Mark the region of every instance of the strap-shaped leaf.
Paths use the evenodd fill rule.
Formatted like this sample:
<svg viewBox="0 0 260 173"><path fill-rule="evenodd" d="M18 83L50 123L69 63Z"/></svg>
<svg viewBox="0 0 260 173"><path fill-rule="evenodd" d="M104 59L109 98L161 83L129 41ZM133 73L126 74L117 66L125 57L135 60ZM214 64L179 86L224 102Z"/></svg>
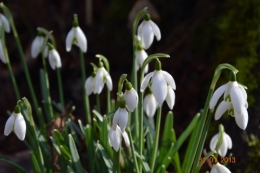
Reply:
<svg viewBox="0 0 260 173"><path fill-rule="evenodd" d="M74 167L77 173L80 173L84 172L81 164L77 149L73 138L71 134L67 135L69 136L69 142L70 152L71 154Z"/></svg>
<svg viewBox="0 0 260 173"><path fill-rule="evenodd" d="M6 163L14 169L19 173L27 173L27 171L25 170L20 166L15 163L14 163L11 161L1 156L0 155L0 160Z"/></svg>
<svg viewBox="0 0 260 173"><path fill-rule="evenodd" d="M104 148L101 144L97 143L98 150L101 154L105 164L106 164L107 168L109 173L113 173L113 163L112 161L109 157L108 153L106 152Z"/></svg>

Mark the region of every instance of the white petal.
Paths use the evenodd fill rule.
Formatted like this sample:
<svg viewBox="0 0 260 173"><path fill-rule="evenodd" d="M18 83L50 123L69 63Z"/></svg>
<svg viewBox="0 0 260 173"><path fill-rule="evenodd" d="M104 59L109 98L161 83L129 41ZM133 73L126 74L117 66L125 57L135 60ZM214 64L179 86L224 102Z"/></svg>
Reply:
<svg viewBox="0 0 260 173"><path fill-rule="evenodd" d="M214 166L215 166L215 167L217 171L217 173L231 173L228 168L225 167L225 166L218 163L216 164L215 164L212 168L212 170ZM212 172L211 171L211 173L212 173Z"/></svg>
<svg viewBox="0 0 260 173"><path fill-rule="evenodd" d="M148 57L147 53L143 50L139 50L141 51L136 51L136 56L137 66L136 71L140 70L138 69L142 67L144 60ZM145 67L144 72L145 73L149 72L148 71L148 63Z"/></svg>
<svg viewBox="0 0 260 173"><path fill-rule="evenodd" d="M210 143L210 147L211 151L213 151L217 148L216 147L218 140L218 138L219 134L214 135L211 139Z"/></svg>
<svg viewBox="0 0 260 173"><path fill-rule="evenodd" d="M216 167L215 166L214 164L210 172L211 173L219 173Z"/></svg>
<svg viewBox="0 0 260 173"><path fill-rule="evenodd" d="M246 91L244 87L240 85L238 85L239 88L243 96L244 100L247 100L247 95Z"/></svg>
<svg viewBox="0 0 260 173"><path fill-rule="evenodd" d="M151 20L149 20L149 22L153 31L154 34L158 42L161 38L161 33L159 27L156 25L158 24L156 24Z"/></svg>
<svg viewBox="0 0 260 173"><path fill-rule="evenodd" d="M232 141L230 136L224 132L224 138L226 141L228 149L231 149L232 147Z"/></svg>
<svg viewBox="0 0 260 173"><path fill-rule="evenodd" d="M148 85L151 77L154 75L154 72L151 72L147 74L142 81L140 89L141 92L145 92L144 91Z"/></svg>
<svg viewBox="0 0 260 173"><path fill-rule="evenodd" d="M36 58L41 51L41 49L44 39L43 37L38 36L33 40L31 50L31 54L32 58Z"/></svg>
<svg viewBox="0 0 260 173"><path fill-rule="evenodd" d="M10 31L10 26L9 22L5 16L1 14L0 13L0 17L4 27L5 30L8 34Z"/></svg>
<svg viewBox="0 0 260 173"><path fill-rule="evenodd" d="M220 147L218 152L221 157L225 157L226 153L227 153L227 149L228 149L227 143L224 137L223 138L222 143Z"/></svg>
<svg viewBox="0 0 260 173"><path fill-rule="evenodd" d="M116 125L118 124L123 134L123 132L124 132L128 122L128 113L126 109L124 108L118 108L118 109L115 113L113 119L113 127L114 131L116 129Z"/></svg>
<svg viewBox="0 0 260 173"><path fill-rule="evenodd" d="M113 147L115 151L118 151L119 150L120 142L120 135L118 131L119 130L114 130L111 128L109 132L108 137L109 144Z"/></svg>
<svg viewBox="0 0 260 173"><path fill-rule="evenodd" d="M95 85L95 77L94 79L91 75L90 77L88 77L85 83L86 94L89 96L93 91L94 93Z"/></svg>
<svg viewBox="0 0 260 173"><path fill-rule="evenodd" d="M75 35L75 36L77 40L77 44L84 53L88 52L87 51L87 40L85 35L81 29L80 27L76 27L75 30L76 30Z"/></svg>
<svg viewBox="0 0 260 173"><path fill-rule="evenodd" d="M26 124L24 119L21 113L18 113L16 119L15 118L14 131L15 133L20 140L24 140L26 133Z"/></svg>
<svg viewBox="0 0 260 173"><path fill-rule="evenodd" d="M238 114L235 110L235 120L237 124L241 129L245 130L247 126L248 122L248 113L245 107L242 109L242 114Z"/></svg>
<svg viewBox="0 0 260 173"><path fill-rule="evenodd" d="M242 114L242 109L245 105L244 102L245 104L244 100L245 101L243 97L243 95L238 87L232 87L231 92L230 90L230 94L232 102L234 109L238 114Z"/></svg>
<svg viewBox="0 0 260 173"><path fill-rule="evenodd" d="M129 109L130 113L131 111L132 113L137 106L138 102L138 96L136 91L132 88L131 90L126 90L124 94L124 99L128 109Z"/></svg>
<svg viewBox="0 0 260 173"><path fill-rule="evenodd" d="M175 94L173 90L170 86L167 86L167 92L166 101L170 109L172 110L175 103Z"/></svg>
<svg viewBox="0 0 260 173"><path fill-rule="evenodd" d="M110 75L106 70L104 67L102 67L103 73L105 76L105 82L109 90L112 91L113 85L112 80Z"/></svg>
<svg viewBox="0 0 260 173"><path fill-rule="evenodd" d="M0 58L4 64L5 63L7 62L6 59L5 55L4 54L2 43L1 38L0 41Z"/></svg>
<svg viewBox="0 0 260 173"><path fill-rule="evenodd" d="M172 89L176 90L176 85L174 80L172 76L167 72L162 70L163 75L168 85L169 85L173 88Z"/></svg>
<svg viewBox="0 0 260 173"><path fill-rule="evenodd" d="M66 50L68 53L71 49L74 37L75 37L75 35L74 26L69 32L66 38Z"/></svg>
<svg viewBox="0 0 260 173"><path fill-rule="evenodd" d="M130 145L129 137L128 136L126 132L126 131L122 133L122 135L124 139L126 146L129 147Z"/></svg>
<svg viewBox="0 0 260 173"><path fill-rule="evenodd" d="M147 116L149 117L153 117L156 111L157 105L157 103L153 94L149 94L145 96L144 101L144 109L146 113Z"/></svg>
<svg viewBox="0 0 260 173"><path fill-rule="evenodd" d="M154 34L152 28L149 23L150 22L144 21L143 27L141 33L141 37L140 35L141 39L142 45L144 49L148 49L151 45L153 41L154 38Z"/></svg>
<svg viewBox="0 0 260 173"><path fill-rule="evenodd" d="M98 68L97 71L96 76L95 89L95 93L100 94L104 86L104 76L102 70L102 68Z"/></svg>
<svg viewBox="0 0 260 173"><path fill-rule="evenodd" d="M213 109L221 96L225 91L227 88L227 84L223 85L216 90L213 95L210 101L209 108L212 109Z"/></svg>
<svg viewBox="0 0 260 173"><path fill-rule="evenodd" d="M6 136L7 136L12 132L15 121L15 117L16 118L13 112L10 117L8 119L5 125L4 134Z"/></svg>
<svg viewBox="0 0 260 173"><path fill-rule="evenodd" d="M144 22L143 20L138 27L137 34L139 38L139 42L141 40L141 36Z"/></svg>
<svg viewBox="0 0 260 173"><path fill-rule="evenodd" d="M215 113L215 120L216 120L220 119L223 114L227 111L231 103L226 101L222 101L217 108L216 112Z"/></svg>
<svg viewBox="0 0 260 173"><path fill-rule="evenodd" d="M52 50L50 50L49 53L49 62L52 69L55 70L55 68L61 68L62 65L61 64L60 56L58 52L54 49Z"/></svg>
<svg viewBox="0 0 260 173"><path fill-rule="evenodd" d="M167 92L167 84L164 78L162 73L160 72L162 71L155 71L152 79L152 87L151 87L156 100L160 107L163 103L166 98Z"/></svg>

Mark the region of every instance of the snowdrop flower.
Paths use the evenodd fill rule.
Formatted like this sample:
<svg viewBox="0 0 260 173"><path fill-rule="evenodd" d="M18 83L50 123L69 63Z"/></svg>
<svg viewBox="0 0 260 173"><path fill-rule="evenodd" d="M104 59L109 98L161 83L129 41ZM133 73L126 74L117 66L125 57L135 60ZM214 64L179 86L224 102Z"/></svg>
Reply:
<svg viewBox="0 0 260 173"><path fill-rule="evenodd" d="M62 65L61 62L60 56L56 49L54 49L54 46L49 43L49 55L48 57L51 68L54 70L57 68L61 68Z"/></svg>
<svg viewBox="0 0 260 173"><path fill-rule="evenodd" d="M213 165L211 170L210 173L231 173L231 171L223 165L222 165L218 163L217 163Z"/></svg>
<svg viewBox="0 0 260 173"><path fill-rule="evenodd" d="M78 46L84 53L87 52L87 39L85 35L81 29L78 24L77 15L74 15L74 20L72 29L70 30L66 38L66 50L68 53L71 49L73 43L74 44Z"/></svg>
<svg viewBox="0 0 260 173"><path fill-rule="evenodd" d="M150 19L150 15L148 14L146 14L144 18L144 21L139 25L138 30L138 35L141 39L142 45L144 49L148 49L151 45L153 41L154 37L155 36L158 42L161 38L161 33L159 27Z"/></svg>
<svg viewBox="0 0 260 173"><path fill-rule="evenodd" d="M2 27L3 25L5 32L9 33L10 31L10 26L9 22L6 17L2 14L0 14L0 27Z"/></svg>
<svg viewBox="0 0 260 173"><path fill-rule="evenodd" d="M100 94L104 86L104 84L105 82L107 86L110 91L111 91L113 86L112 81L112 80L109 74L103 66L103 63L101 62L100 61L96 72L95 90L94 92L98 94Z"/></svg>
<svg viewBox="0 0 260 173"><path fill-rule="evenodd" d="M156 100L160 107L163 103L166 98L168 93L167 85L168 85L173 89L175 90L176 88L175 82L173 78L168 72L161 70L161 64L159 60L157 60L156 64L156 68L154 72L151 72L146 75L143 80L141 84L141 92L143 92L147 87L149 83L149 82L151 78L151 88ZM171 97L172 98L167 98L170 104L170 101L174 100L172 93L169 93L169 96L167 97ZM168 91L170 92L172 91Z"/></svg>
<svg viewBox="0 0 260 173"><path fill-rule="evenodd" d="M248 114L247 109L248 105L247 100L247 94L244 88L244 87L237 83L234 78L234 80L229 81L227 84L223 85L216 90L213 95L210 102L210 109L212 109L216 106L217 102L223 93L224 93L224 99L219 105L216 110L215 115L215 120L218 120L227 110L230 115L235 116L235 120L237 124L241 129L245 130L246 127L248 122Z"/></svg>
<svg viewBox="0 0 260 173"><path fill-rule="evenodd" d="M220 146L219 150L217 151L218 153L221 157L225 157L225 156L227 152L227 150L232 148L232 141L229 135L224 132L223 135L222 144ZM214 135L211 140L210 143L210 147L211 151L217 150L216 149L220 133L219 135L219 133L215 135Z"/></svg>
<svg viewBox="0 0 260 173"><path fill-rule="evenodd" d="M86 82L85 83L86 94L89 96L92 92L93 93L95 94L95 84L96 78L95 79L96 75L96 74L94 71L91 76L87 78Z"/></svg>
<svg viewBox="0 0 260 173"><path fill-rule="evenodd" d="M120 137L120 133L121 133L124 139L126 146L129 147L130 145L129 137L128 136L125 130L123 133L120 128L118 127L120 126L116 126L116 130L113 130L113 128L111 128L108 134L108 138L109 144L113 147L115 151L118 151L120 146L121 141Z"/></svg>
<svg viewBox="0 0 260 173"><path fill-rule="evenodd" d="M32 43L31 50L31 54L32 58L36 58L41 51L43 45L44 39L44 38L41 32L38 32L36 37L35 38Z"/></svg>
<svg viewBox="0 0 260 173"><path fill-rule="evenodd" d="M130 112L133 112L134 110L137 106L138 102L138 95L135 89L133 88L131 83L129 82L127 82L126 85L126 89L124 94L124 98L126 105L126 106Z"/></svg>
<svg viewBox="0 0 260 173"><path fill-rule="evenodd" d="M154 96L152 92L152 90L150 93L145 96L144 101L144 110L147 116L149 117L153 117L155 114L156 110L158 106L158 105Z"/></svg>
<svg viewBox="0 0 260 173"><path fill-rule="evenodd" d="M128 121L128 112L125 107L125 101L123 101L119 102L120 105L118 109L115 113L113 117L113 120L112 127L115 132L117 126L118 124L122 132L125 132L125 129L127 125Z"/></svg>
<svg viewBox="0 0 260 173"><path fill-rule="evenodd" d="M139 36L137 36L137 43L138 41L137 45L138 44L136 52L135 50L136 62L136 68L137 66L136 71L137 71L142 67L143 63L148 56L148 55L144 49L143 48L140 41L141 41ZM145 67L144 72L145 73L149 72L148 71L148 63Z"/></svg>
<svg viewBox="0 0 260 173"><path fill-rule="evenodd" d="M5 125L4 134L6 136L8 136L14 129L14 132L20 140L24 140L26 133L26 124L24 119L21 113L20 107L17 104L14 111L8 119Z"/></svg>
<svg viewBox="0 0 260 173"><path fill-rule="evenodd" d="M167 91L166 100L168 107L172 110L175 103L175 95L174 91L172 87L168 85L167 87Z"/></svg>
<svg viewBox="0 0 260 173"><path fill-rule="evenodd" d="M6 63L7 61L7 59L5 55L3 46L2 41L0 38L0 58L3 63Z"/></svg>

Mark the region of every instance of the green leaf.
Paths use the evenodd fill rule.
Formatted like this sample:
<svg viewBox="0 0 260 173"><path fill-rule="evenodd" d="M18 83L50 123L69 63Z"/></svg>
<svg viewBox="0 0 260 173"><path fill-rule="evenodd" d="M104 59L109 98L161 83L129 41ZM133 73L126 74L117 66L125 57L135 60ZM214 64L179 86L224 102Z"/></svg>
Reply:
<svg viewBox="0 0 260 173"><path fill-rule="evenodd" d="M71 166L69 164L67 167L68 170L67 173L75 173L75 172Z"/></svg>
<svg viewBox="0 0 260 173"><path fill-rule="evenodd" d="M80 160L76 146L73 138L71 134L67 135L69 136L69 140L70 152L71 154L74 167L77 173L82 173L83 171L82 164L81 166Z"/></svg>
<svg viewBox="0 0 260 173"><path fill-rule="evenodd" d="M61 154L64 158L64 159L69 161L70 163L72 158L71 155L68 151L68 150L65 149L65 147L68 148L65 146L64 148L64 146L60 145L59 147L61 152Z"/></svg>
<svg viewBox="0 0 260 173"><path fill-rule="evenodd" d="M30 154L32 162L34 168L34 172L39 173L44 172L46 171L41 170L39 166L39 164L33 152L30 153Z"/></svg>
<svg viewBox="0 0 260 173"><path fill-rule="evenodd" d="M92 111L95 116L97 117L100 122L103 122L103 117L98 111L94 110Z"/></svg>
<svg viewBox="0 0 260 173"><path fill-rule="evenodd" d="M51 141L53 145L53 146L58 153L60 156L61 154L61 152L59 147L51 135L50 137Z"/></svg>
<svg viewBox="0 0 260 173"><path fill-rule="evenodd" d="M2 156L0 156L0 160L1 160L6 163L14 169L19 173L26 173L29 171L23 170L25 169L21 167L15 163L14 163L11 161L7 159Z"/></svg>
<svg viewBox="0 0 260 173"><path fill-rule="evenodd" d="M83 133L84 139L86 135L85 128L83 125L81 120L79 119L78 121L81 131Z"/></svg>
<svg viewBox="0 0 260 173"><path fill-rule="evenodd" d="M113 163L111 159L110 159L108 154L105 150L101 144L97 143L98 151L100 151L100 152L105 163L107 167L109 173L113 173Z"/></svg>

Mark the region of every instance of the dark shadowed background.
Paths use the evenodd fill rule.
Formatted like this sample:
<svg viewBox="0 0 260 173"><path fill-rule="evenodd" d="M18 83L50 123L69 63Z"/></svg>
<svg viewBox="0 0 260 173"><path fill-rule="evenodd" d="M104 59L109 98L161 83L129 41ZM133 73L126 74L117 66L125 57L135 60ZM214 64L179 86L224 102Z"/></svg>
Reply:
<svg viewBox="0 0 260 173"><path fill-rule="evenodd" d="M65 39L72 26L73 14L78 14L79 24L88 39L88 50L85 55L86 75L90 76L92 72L91 62L97 63L96 54L102 54L108 58L111 68L111 75L114 87L111 97L116 100L117 83L121 74L125 73L129 75L129 80L132 66L132 52L131 23L135 13L147 5L152 18L161 30L162 40L154 41L147 54L160 53L170 54L171 58L161 60L163 70L167 71L174 77L177 86L176 95L176 103L173 109L177 136L185 129L192 118L204 105L214 71L219 63L229 63L235 66L239 71L237 76L238 82L242 83L248 87L249 115L249 121L247 129L243 132L235 123L234 118L226 116L217 122L214 122L209 132L205 148L209 150L208 142L211 136L218 132L218 123L223 123L225 130L231 137L233 141L233 147L231 151L238 161L228 166L232 172L242 172L246 169L255 173L260 171L259 165L247 167L251 161L247 154L250 149L244 139L251 133L260 136L259 121L260 92L258 88L260 79L259 63L260 29L260 0L239 0L235 1L211 0L141 0L133 1L111 0L93 0L91 5L85 5L90 0L58 0L54 1L48 0L10 0L2 2L11 10L26 57L34 87L40 101L42 97L40 92L39 71L42 67L42 59L32 59L30 55L31 44L36 35L36 27L43 27L48 30L52 30L57 44L57 48L62 60L62 66L61 71L66 103L72 102L76 106L75 117L82 119L85 123L83 105L79 55L77 48L73 47L72 51L67 53L65 49ZM13 133L7 137L3 135L5 122L8 118L7 110L12 111L17 102L6 65L0 62L0 153L15 159L22 155L28 156L27 148L25 144L17 139ZM8 33L6 37L9 55L21 96L24 96L31 100L29 91L16 45L12 33ZM52 100L59 101L57 81L55 72L48 66ZM217 85L217 87L227 82L229 73L224 71ZM7 172L7 167L2 167L0 162L0 172ZM165 103L163 108L164 114L169 110ZM185 151L185 146L180 150L182 158ZM154 70L154 63L150 63L150 70ZM101 99L106 97L102 91ZM96 98L91 95L90 100ZM93 101L90 106L95 106Z"/></svg>

